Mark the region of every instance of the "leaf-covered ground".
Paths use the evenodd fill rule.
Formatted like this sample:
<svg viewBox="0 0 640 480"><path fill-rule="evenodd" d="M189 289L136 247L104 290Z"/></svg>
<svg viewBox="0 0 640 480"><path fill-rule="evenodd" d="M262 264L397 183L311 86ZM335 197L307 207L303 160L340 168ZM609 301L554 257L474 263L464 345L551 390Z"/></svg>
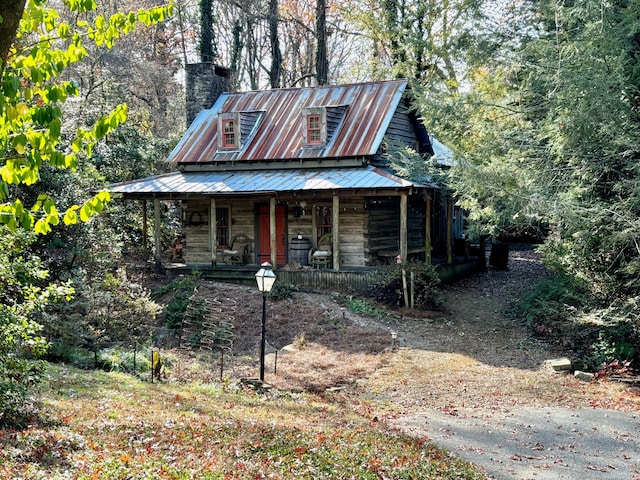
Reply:
<svg viewBox="0 0 640 480"><path fill-rule="evenodd" d="M50 371L50 383L43 393L45 410L49 423L37 423L21 431L0 430L0 478L7 479L301 479L455 478L476 479L485 478L477 470L420 439L391 432L361 404L348 402L338 397L276 391L260 394L250 390L193 382L183 384L176 382L148 383L125 374L81 371L55 365Z"/></svg>
<svg viewBox="0 0 640 480"><path fill-rule="evenodd" d="M383 368L379 369L362 384L369 394L405 411L416 411L428 408L446 411L467 409L497 411L525 406L535 407L556 406L577 408L594 407L636 412L640 407L639 390L611 382L583 382L570 375L555 374L545 363L549 359L571 355L569 351L559 350L553 338L543 339L533 336L525 324L510 313L512 304L521 292L532 287L537 280L548 275L534 250L511 250L508 270L490 270L447 287L447 313L437 319L406 319L394 326L399 333L401 348Z"/></svg>
<svg viewBox="0 0 640 480"><path fill-rule="evenodd" d="M328 293L295 293L289 300L268 302L267 319L268 352L293 344L294 353L267 356L266 381L274 387L263 395L237 386L238 378L257 376L262 298L252 287L204 283L199 290L202 295L237 299L234 320L235 339L221 379L216 357L203 364L203 352L162 351L168 368L162 383L153 383L120 373L85 372L62 366L52 366L49 383L40 392L50 424L35 420L32 426L22 431L0 430L0 478L5 479L116 479L355 478L485 478L484 474L429 443L428 418L456 418L464 424L488 422L517 410L559 408L581 408L637 411L640 407L639 390L608 382L586 383L550 372L543 362L564 353L531 336L525 327L505 312L519 291L546 274L533 251L512 252L509 271L489 271L446 288L447 308L441 312L398 311L376 316L353 312ZM448 446L461 456L470 453L471 443ZM518 458L494 458L513 467ZM486 458L479 447L473 447L479 463ZM520 466L532 460L519 456ZM537 449L529 456L544 458ZM399 335L396 341L390 337L393 330Z"/></svg>

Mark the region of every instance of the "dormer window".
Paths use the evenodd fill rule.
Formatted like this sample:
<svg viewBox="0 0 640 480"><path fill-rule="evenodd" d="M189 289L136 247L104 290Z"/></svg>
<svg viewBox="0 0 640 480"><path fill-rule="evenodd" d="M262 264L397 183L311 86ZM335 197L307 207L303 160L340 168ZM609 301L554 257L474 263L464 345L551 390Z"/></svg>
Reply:
<svg viewBox="0 0 640 480"><path fill-rule="evenodd" d="M307 108L303 110L303 126L302 130L303 138L303 146L313 147L326 145L327 140L326 123L326 115L324 107L314 107L312 108Z"/></svg>
<svg viewBox="0 0 640 480"><path fill-rule="evenodd" d="M324 148L330 144L343 121L347 109L347 105L329 105L327 106L309 107L302 109L302 148L308 150L307 155L313 155L316 153L312 149L320 147Z"/></svg>
<svg viewBox="0 0 640 480"><path fill-rule="evenodd" d="M240 121L238 113L224 113L220 115L219 122L220 139L219 144L220 148L227 150L237 150L240 146Z"/></svg>

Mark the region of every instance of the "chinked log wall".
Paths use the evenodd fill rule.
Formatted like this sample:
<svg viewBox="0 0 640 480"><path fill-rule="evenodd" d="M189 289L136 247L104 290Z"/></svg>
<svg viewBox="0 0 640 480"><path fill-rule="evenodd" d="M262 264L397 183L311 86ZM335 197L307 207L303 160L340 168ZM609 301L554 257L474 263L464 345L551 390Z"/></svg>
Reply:
<svg viewBox="0 0 640 480"><path fill-rule="evenodd" d="M183 227L186 241L185 252L185 260L187 264L196 265L210 265L212 257L209 222L210 201L198 201L186 202L186 209ZM229 202L229 200L216 201L216 209L229 208L230 219L228 242L231 243L234 237L240 234L247 235L252 241L248 258L255 258L255 243L254 220L255 216L252 202L240 201Z"/></svg>
<svg viewBox="0 0 640 480"><path fill-rule="evenodd" d="M398 198L380 198L370 199L367 204L368 215L367 230L366 235L367 241L366 245L367 265L375 265L379 264L381 260L378 255L381 251L395 251L399 249L400 208Z"/></svg>
<svg viewBox="0 0 640 480"><path fill-rule="evenodd" d="M365 236L366 211L364 205L364 197L352 197L340 198L340 220L339 237L341 266L364 266L366 260L363 248ZM183 227L186 241L185 260L188 265L211 265L209 218L210 203L204 200L186 202L186 207ZM247 199L243 200L235 199L232 203L225 199L216 201L216 208L228 208L230 215L229 236L228 241L231 242L234 236L241 234L247 235L252 241L249 257L253 263L255 259L256 240L254 204L260 200ZM288 205L287 222L287 242L291 242L300 231L315 244L313 214L316 204L331 205L331 197L322 198L318 197L307 200L303 215L297 218L293 216L293 207L299 203L295 198L282 197L278 200Z"/></svg>

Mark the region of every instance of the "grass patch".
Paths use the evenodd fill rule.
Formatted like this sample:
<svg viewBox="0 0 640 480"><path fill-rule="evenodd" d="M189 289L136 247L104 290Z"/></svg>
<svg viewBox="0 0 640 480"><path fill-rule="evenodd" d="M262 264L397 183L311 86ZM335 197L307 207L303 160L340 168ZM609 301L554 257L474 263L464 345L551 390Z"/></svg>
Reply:
<svg viewBox="0 0 640 480"><path fill-rule="evenodd" d="M349 295L345 295L333 294L332 299L352 312L356 314L378 319L393 318L397 318L397 316L390 313L383 309L377 307L371 302L367 300Z"/></svg>
<svg viewBox="0 0 640 480"><path fill-rule="evenodd" d="M258 478L297 479L347 478L370 479L389 478L480 479L485 477L471 465L421 440L389 432L381 422L367 414L366 406L351 408L344 400L333 402L320 396L279 392L262 395L236 388L225 388L211 384L146 383L119 372L89 372L53 365L49 371L49 383L42 393L44 410L52 421L51 426L34 426L24 430L0 432L0 476L4 478L147 479L254 479Z"/></svg>

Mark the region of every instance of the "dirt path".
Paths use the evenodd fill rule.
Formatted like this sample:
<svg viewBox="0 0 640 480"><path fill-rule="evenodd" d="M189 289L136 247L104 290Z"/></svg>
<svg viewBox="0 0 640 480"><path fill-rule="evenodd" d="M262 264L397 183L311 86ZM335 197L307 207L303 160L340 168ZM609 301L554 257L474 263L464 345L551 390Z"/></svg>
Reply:
<svg viewBox="0 0 640 480"><path fill-rule="evenodd" d="M385 420L391 428L424 437L484 468L489 479L640 479L640 398L637 392L615 383L584 383L569 375L554 374L544 361L566 354L533 337L525 326L507 313L513 299L547 274L534 250L511 251L508 271L488 271L446 288L447 313L420 312L422 317L380 320L360 316L341 306L327 293L297 293L285 301L269 302L268 342L273 350L292 344L297 347L292 355L281 351L275 375L275 355L267 356L267 381L279 389L324 392L331 388L346 392L348 397L366 401L374 409L373 415ZM256 365L245 358L256 359L262 298L254 287L209 283L201 285L215 297L239 298L235 324L239 364L227 368L233 377L254 376ZM399 334L395 350L390 350L392 330Z"/></svg>
<svg viewBox="0 0 640 480"><path fill-rule="evenodd" d="M640 478L640 420L637 414L640 404L639 396L616 384L585 383L568 376L552 373L543 362L562 354L532 337L525 326L504 314L514 296L547 274L533 251L511 251L509 271L490 271L459 283L447 290L449 314L441 318L428 320L408 319L391 326L399 332L400 347L392 360L360 384L366 398L379 406L381 415L387 414L393 427L412 434L426 437L484 468L490 479L589 479L594 478L629 479Z"/></svg>

